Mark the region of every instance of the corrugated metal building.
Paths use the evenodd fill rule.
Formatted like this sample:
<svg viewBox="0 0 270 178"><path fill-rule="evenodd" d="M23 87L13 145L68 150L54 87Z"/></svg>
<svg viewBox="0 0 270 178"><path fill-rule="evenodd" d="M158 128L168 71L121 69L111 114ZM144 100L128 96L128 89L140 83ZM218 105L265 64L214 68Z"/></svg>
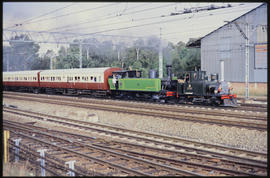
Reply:
<svg viewBox="0 0 270 178"><path fill-rule="evenodd" d="M221 27L214 31L208 34L200 39L201 47L201 70L207 71L207 74L214 73L218 73L220 77L224 77L224 81L237 82L245 82L245 72L246 50L246 41L234 23L235 21L246 35L247 31L246 30L246 23L248 23L249 29L249 45L250 43L249 52L249 82L267 82L267 4L265 3ZM221 75L224 73L224 76Z"/></svg>

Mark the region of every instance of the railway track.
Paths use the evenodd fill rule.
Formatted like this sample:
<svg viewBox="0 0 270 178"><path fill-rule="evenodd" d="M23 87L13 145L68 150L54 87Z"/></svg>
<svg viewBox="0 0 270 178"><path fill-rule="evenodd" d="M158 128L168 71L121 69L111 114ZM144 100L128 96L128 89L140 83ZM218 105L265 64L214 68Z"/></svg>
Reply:
<svg viewBox="0 0 270 178"><path fill-rule="evenodd" d="M249 101L250 100L256 101L267 102L267 97L249 97ZM238 99L241 100L245 100L246 98L247 97L242 97L238 96Z"/></svg>
<svg viewBox="0 0 270 178"><path fill-rule="evenodd" d="M133 101L135 100L130 101L118 99L98 98L98 99L90 97L83 95L63 95L66 96L60 95L52 95L40 94L37 96L46 98L53 97L61 97L61 99L74 101L80 98L83 103L84 101L81 99L88 99L86 102L90 102L106 104L107 101L115 101L114 105L115 104L120 105L128 105L134 107L136 107L136 105L143 104L148 107L158 107L162 108L165 107L168 109L172 107L172 106L175 107L180 111L184 110L183 109L187 110L202 109L208 110L206 113L210 111L214 113L220 111L224 112L227 111L231 112L232 111L241 113L241 111L249 112L251 112L245 115L249 115L254 113L267 112L267 105L265 104L252 104L244 103L240 105L241 106L236 108L232 107L221 107L202 105L194 104L190 103L180 104L172 104L166 103L168 104L162 103L163 104L146 101ZM6 96L11 95L13 96L14 94L18 96L33 96L33 97L37 94L23 93L24 94L17 92L9 92L5 91L4 94ZM123 103L118 103L116 102L125 102ZM234 116L233 114L229 116ZM155 106L150 106L153 105Z"/></svg>
<svg viewBox="0 0 270 178"><path fill-rule="evenodd" d="M171 119L187 121L203 123L234 127L252 129L263 131L266 131L267 127L267 121L265 115L251 115L231 113L217 112L213 113L215 117L208 117L210 116L206 115L207 111L202 111L183 109L181 112L180 109L169 108L155 107L143 106L143 108L139 107L131 108L131 106L127 104L124 107L123 104L117 106L117 104L113 103L109 103L105 104L97 101L99 103L91 103L86 101L82 101L77 99L61 99L61 101L56 98L47 97L43 96L39 97L40 96L14 96L6 95L4 97L19 100L25 100L38 102L69 106L82 108L102 110L107 111L116 112L148 116L153 116L155 117ZM227 113L231 118L226 115ZM217 116L223 116L221 117L216 117Z"/></svg>
<svg viewBox="0 0 270 178"><path fill-rule="evenodd" d="M257 104L243 104L241 105L243 110L245 110L257 112L259 111L260 112L267 112L267 105Z"/></svg>
<svg viewBox="0 0 270 178"><path fill-rule="evenodd" d="M195 156L189 153L181 153L169 150L167 150L123 142L111 141L107 141L100 139L93 139L93 137L79 135L61 131L51 130L27 124L17 123L9 121L4 121L4 127L15 130L22 137L30 138L28 135L35 135L36 138L30 137L34 140L44 143L49 146L48 142L41 141L41 137L47 137L53 140L53 145L57 145L59 150L59 144L62 150L70 151L67 147L71 146L64 144L64 148L62 148L62 141L64 140L69 143L73 142L71 147L75 147L76 151L72 151L73 154L79 150L85 154L87 152L96 158L105 158L111 162L110 167L116 161L118 166L115 166L119 169L119 164L133 166L132 171L123 170L120 165L120 170L126 172L130 171L130 175L183 175L187 176L194 175L198 176L199 175L224 175L266 175L266 165L259 163L248 163L245 161L233 161L220 158L217 154L215 158L197 155ZM141 170L134 172L134 164L129 160L122 164L121 163L124 159L136 159L136 168ZM81 146L89 148L89 150L85 151L81 151ZM151 164L151 169L147 168L147 164ZM138 165L138 161L143 162L143 165ZM147 173L141 173L142 170L146 170ZM110 173L106 173L106 175L113 175L111 172ZM22 132L27 132L27 135L22 134ZM61 144L56 140L61 139ZM48 151L50 156L53 151ZM119 171L113 171L118 173L119 176ZM59 151L56 154L59 155ZM113 156L109 155L113 153ZM120 158L116 157L120 155ZM162 174L159 174L161 170ZM87 158L89 158L88 154ZM99 160L103 164L103 162ZM153 173L155 174L148 174Z"/></svg>
<svg viewBox="0 0 270 178"><path fill-rule="evenodd" d="M142 101L128 101L117 99L109 99L99 98L99 99L80 96L60 95L51 95L39 94L38 97L47 98L60 98L67 101L78 101L79 98L81 102L88 103L97 103L107 105L111 103L112 101L114 105L122 106L139 107L138 105L142 105L147 108L151 109L151 108L155 109L156 108L164 110L169 111L177 111L182 112L183 110L188 111L193 111L194 109L207 110L202 113L204 114L208 114L215 115L215 113L218 117L220 113L226 112L226 114L231 117L237 116L240 117L246 117L246 116L259 114L265 112L267 112L267 105L263 104L241 104L241 107L236 108L230 107L217 107L209 106L203 105L205 106L190 104L164 104ZM6 96L29 96L36 97L36 94L34 94L24 93L24 94L16 92L4 92L5 97ZM234 113L230 113L231 111L236 112ZM248 112L248 114L244 114L247 112Z"/></svg>
<svg viewBox="0 0 270 178"><path fill-rule="evenodd" d="M200 151L201 153L204 149L204 154L211 156L211 154L217 155L219 153L223 158L225 154L227 159L243 159L248 162L249 161L265 164L267 159L267 154L265 153L254 152L228 147L197 142L184 139L181 139L177 137L172 137L164 135L137 131L107 125L103 124L93 123L84 121L65 118L56 116L52 116L44 114L28 111L24 111L12 108L4 108L3 112L9 112L9 113L34 119L34 122L40 121L45 121L67 126L91 131L91 133L101 134L104 136L108 136L117 139L126 138L132 142L141 142L145 144L151 145L155 145L174 150L185 150L189 152L195 152Z"/></svg>
<svg viewBox="0 0 270 178"><path fill-rule="evenodd" d="M63 158L70 158L67 160L76 160L77 164L82 165L91 164L92 169L103 169L103 174L113 176L149 176L153 175L182 176L200 176L200 174L189 172L184 170L178 169L165 165L159 164L155 162L124 154L120 153L110 150L94 146L90 144L86 144L81 141L72 140L72 138L67 138L41 131L36 128L34 130L31 126L29 127L23 127L22 125L9 122L4 126L9 128L19 130L19 132L11 131L12 135L15 135L25 139L23 144L29 147L43 147L46 145L47 154L52 155L57 155L58 159L66 160ZM27 132L26 134L21 132Z"/></svg>

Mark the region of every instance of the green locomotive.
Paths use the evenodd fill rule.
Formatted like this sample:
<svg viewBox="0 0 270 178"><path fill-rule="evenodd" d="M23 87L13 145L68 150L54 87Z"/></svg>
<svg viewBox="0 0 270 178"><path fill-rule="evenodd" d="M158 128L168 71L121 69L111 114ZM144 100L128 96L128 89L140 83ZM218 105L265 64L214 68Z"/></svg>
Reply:
<svg viewBox="0 0 270 178"><path fill-rule="evenodd" d="M122 70L124 71L113 72L111 77L109 77L108 81L111 92L113 96L119 97L123 98L123 97L127 98L140 99L144 98L145 99L150 99L154 97L152 96L158 95L161 91L161 79L157 78L142 78L141 75L141 71L133 70Z"/></svg>
<svg viewBox="0 0 270 178"><path fill-rule="evenodd" d="M110 90L127 91L131 91L158 92L161 90L161 79L157 78L151 79L153 78L141 78L141 71L129 70L128 72L127 70L125 71L113 72L113 74L112 78L109 78L109 82ZM112 81L115 80L115 82Z"/></svg>

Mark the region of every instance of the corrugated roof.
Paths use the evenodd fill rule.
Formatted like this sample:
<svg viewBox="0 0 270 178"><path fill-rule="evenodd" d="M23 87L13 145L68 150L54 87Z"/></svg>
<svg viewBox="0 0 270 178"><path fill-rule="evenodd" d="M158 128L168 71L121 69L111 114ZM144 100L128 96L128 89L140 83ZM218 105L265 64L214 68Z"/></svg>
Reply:
<svg viewBox="0 0 270 178"><path fill-rule="evenodd" d="M186 45L188 47L200 47L201 43L201 39L202 39L217 31L230 23L234 22L235 21L249 13L259 8L264 5L267 5L267 3L264 3L255 8L247 12L233 20L228 23L223 25L215 30L209 33L195 41L191 43Z"/></svg>

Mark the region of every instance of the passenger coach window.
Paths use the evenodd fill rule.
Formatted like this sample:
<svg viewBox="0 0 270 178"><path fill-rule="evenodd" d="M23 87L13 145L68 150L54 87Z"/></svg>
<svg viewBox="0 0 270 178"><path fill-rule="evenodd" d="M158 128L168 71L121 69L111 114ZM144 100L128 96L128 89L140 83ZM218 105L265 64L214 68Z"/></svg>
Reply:
<svg viewBox="0 0 270 178"><path fill-rule="evenodd" d="M96 82L96 77L94 77L94 81Z"/></svg>

